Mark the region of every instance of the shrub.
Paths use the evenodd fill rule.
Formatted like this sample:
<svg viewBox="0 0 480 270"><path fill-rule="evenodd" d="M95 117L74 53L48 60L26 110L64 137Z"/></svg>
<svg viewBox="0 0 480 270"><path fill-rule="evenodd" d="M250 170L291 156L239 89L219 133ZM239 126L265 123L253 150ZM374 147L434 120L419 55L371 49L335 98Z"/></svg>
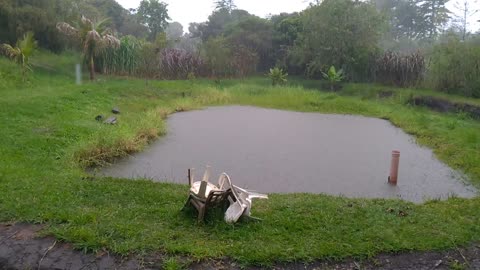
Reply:
<svg viewBox="0 0 480 270"><path fill-rule="evenodd" d="M447 41L434 46L430 58L430 62L427 83L436 90L471 97L480 98L480 46L476 45L473 41L467 41L463 42L455 37L451 37Z"/></svg>
<svg viewBox="0 0 480 270"><path fill-rule="evenodd" d="M190 74L196 74L197 72L203 64L203 62L199 56L191 52L181 49L164 49L160 54L160 71L163 78L170 79L187 79Z"/></svg>
<svg viewBox="0 0 480 270"><path fill-rule="evenodd" d="M344 74L342 69L341 69L337 71L335 67L333 66L331 66L327 72L327 73L322 72L323 77L328 81L330 86L330 90L334 91L337 84L341 82L344 78Z"/></svg>
<svg viewBox="0 0 480 270"><path fill-rule="evenodd" d="M267 75L269 76L272 81L272 85L274 86L279 85L283 85L287 83L287 79L288 73L286 73L281 69L277 67L276 67L272 69L271 68Z"/></svg>
<svg viewBox="0 0 480 270"><path fill-rule="evenodd" d="M159 56L160 50L159 45L148 42L142 42L139 52L140 58L140 62L138 70L136 72L137 76L148 78L159 78Z"/></svg>
<svg viewBox="0 0 480 270"><path fill-rule="evenodd" d="M253 74L256 72L259 61L259 57L257 53L251 50L244 46L236 46L233 51L232 63L231 64L233 68L234 72L233 76L240 77L245 77Z"/></svg>
<svg viewBox="0 0 480 270"><path fill-rule="evenodd" d="M423 80L425 69L425 57L419 51L407 54L403 54L398 52L387 51L380 57L376 61L375 70L376 80L384 84L402 87L410 87L416 85Z"/></svg>
<svg viewBox="0 0 480 270"><path fill-rule="evenodd" d="M216 78L221 77L225 77L231 75L233 71L231 61L233 53L227 41L224 37L220 36L221 37L211 38L202 44L201 49L201 54L202 58L206 60L205 65L205 75Z"/></svg>
<svg viewBox="0 0 480 270"><path fill-rule="evenodd" d="M6 56L16 62L22 69L22 75L24 81L28 71L31 71L31 67L30 60L31 57L35 51L37 46L37 42L35 41L33 32L27 32L21 40L18 40L16 46L14 47L8 44L4 44L0 46L0 48Z"/></svg>

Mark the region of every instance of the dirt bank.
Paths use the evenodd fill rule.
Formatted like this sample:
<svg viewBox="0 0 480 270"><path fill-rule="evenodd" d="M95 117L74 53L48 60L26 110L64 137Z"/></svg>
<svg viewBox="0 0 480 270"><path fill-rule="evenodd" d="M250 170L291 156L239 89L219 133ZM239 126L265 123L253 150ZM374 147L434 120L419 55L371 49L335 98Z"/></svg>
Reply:
<svg viewBox="0 0 480 270"><path fill-rule="evenodd" d="M445 99L429 96L420 96L418 97L414 97L409 100L409 104L416 106L424 106L436 111L443 112L461 113L465 113L471 117L475 119L480 120L480 106L478 106L466 103L453 102Z"/></svg>
<svg viewBox="0 0 480 270"><path fill-rule="evenodd" d="M152 255L145 257L132 256L128 257L122 257L110 254L106 251L95 254L86 254L73 248L70 244L62 243L51 237L39 237L38 233L44 228L40 225L18 224L8 225L0 225L0 270L34 269L162 269L166 256L159 254ZM281 264L276 265L273 269L451 269L455 266L460 267L454 269L480 269L480 245L472 245L471 246L443 252L423 252L392 255L381 255L364 262L351 260L340 263L332 262L318 262L307 265L301 263ZM241 269L238 264L227 260L211 260L191 264L186 269ZM180 262L188 260L184 258L179 258ZM245 269L262 269L254 267Z"/></svg>

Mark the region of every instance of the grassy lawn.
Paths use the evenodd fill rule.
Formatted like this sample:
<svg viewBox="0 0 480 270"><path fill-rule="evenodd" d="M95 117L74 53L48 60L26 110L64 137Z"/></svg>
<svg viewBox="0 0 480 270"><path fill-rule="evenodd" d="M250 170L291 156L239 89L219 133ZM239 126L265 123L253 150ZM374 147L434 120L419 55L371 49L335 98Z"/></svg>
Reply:
<svg viewBox="0 0 480 270"><path fill-rule="evenodd" d="M28 83L22 83L17 66L0 58L0 221L22 221L48 224L47 232L62 240L73 243L77 248L94 251L104 248L122 254L161 251L171 255L184 254L195 259L229 257L242 263L267 265L277 261L308 261L319 259L365 258L381 252L444 249L473 242L480 241L480 198L470 199L453 198L447 201L430 201L421 205L395 200L352 199L322 195L293 194L289 195L272 195L268 201L257 201L254 210L256 216L263 218L263 222L243 222L234 226L225 224L218 213L209 216L206 224L196 224L194 213L180 212L187 195L188 186L121 179L92 178L83 169L88 166L104 164L111 159L142 150L148 143L166 132L164 118L170 113L212 105L241 104L292 110L363 115L384 118L416 137L418 142L433 149L441 160L468 175L472 184L480 188L480 123L460 114L441 114L405 105L410 95L439 95L433 92L395 89L380 86L355 84L347 85L339 94L314 91L315 82L295 79L286 87L272 88L267 78L216 82L206 80L186 81L148 81L137 79L102 77L99 82L76 86L69 70L73 70L73 58L42 57L36 60L38 67ZM102 114L108 116L115 105L122 109L118 125L110 126L95 121L95 116ZM376 94L387 89L395 93L390 99L379 99ZM440 95L459 102L462 98ZM400 210L408 215L399 215ZM479 100L468 100L478 104Z"/></svg>

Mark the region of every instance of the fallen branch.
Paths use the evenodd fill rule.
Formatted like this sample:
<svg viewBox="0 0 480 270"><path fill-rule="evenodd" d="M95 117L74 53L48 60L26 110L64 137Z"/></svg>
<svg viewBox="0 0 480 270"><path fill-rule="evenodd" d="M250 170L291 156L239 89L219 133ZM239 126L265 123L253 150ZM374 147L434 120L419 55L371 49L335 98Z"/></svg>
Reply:
<svg viewBox="0 0 480 270"><path fill-rule="evenodd" d="M38 270L42 269L41 268L41 264L44 259L48 253L50 251L54 248L57 242L56 240L49 248L48 246L48 248L40 260L38 266Z"/></svg>

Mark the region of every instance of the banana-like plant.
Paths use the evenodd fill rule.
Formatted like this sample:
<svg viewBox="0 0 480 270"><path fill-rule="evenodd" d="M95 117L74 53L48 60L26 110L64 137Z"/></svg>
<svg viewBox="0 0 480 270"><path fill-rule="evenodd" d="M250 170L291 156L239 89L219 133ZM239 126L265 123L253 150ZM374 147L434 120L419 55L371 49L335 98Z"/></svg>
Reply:
<svg viewBox="0 0 480 270"><path fill-rule="evenodd" d="M103 49L108 48L117 48L121 45L119 39L112 35L112 31L107 26L109 22L109 19L105 19L100 21L93 21L83 16L82 17L76 28L65 22L61 22L57 24L57 29L62 33L75 39L82 44L84 59L88 64L91 80L95 80L95 58L101 54Z"/></svg>
<svg viewBox="0 0 480 270"><path fill-rule="evenodd" d="M333 66L331 66L328 71L327 73L322 72L323 77L330 83L330 87L331 91L334 91L335 89L335 85L340 82L344 79L344 74L342 69L341 69L337 71L335 67Z"/></svg>
<svg viewBox="0 0 480 270"><path fill-rule="evenodd" d="M272 81L272 85L274 86L279 85L283 85L287 83L287 79L288 73L286 73L281 69L277 67L276 67L272 69L271 68L267 75L269 76Z"/></svg>
<svg viewBox="0 0 480 270"><path fill-rule="evenodd" d="M23 80L25 80L27 73L32 70L31 68L30 59L37 47L37 44L34 38L33 32L27 32L22 39L17 41L15 48L9 44L4 44L0 46L6 56L14 61L21 66L22 70L22 76Z"/></svg>

